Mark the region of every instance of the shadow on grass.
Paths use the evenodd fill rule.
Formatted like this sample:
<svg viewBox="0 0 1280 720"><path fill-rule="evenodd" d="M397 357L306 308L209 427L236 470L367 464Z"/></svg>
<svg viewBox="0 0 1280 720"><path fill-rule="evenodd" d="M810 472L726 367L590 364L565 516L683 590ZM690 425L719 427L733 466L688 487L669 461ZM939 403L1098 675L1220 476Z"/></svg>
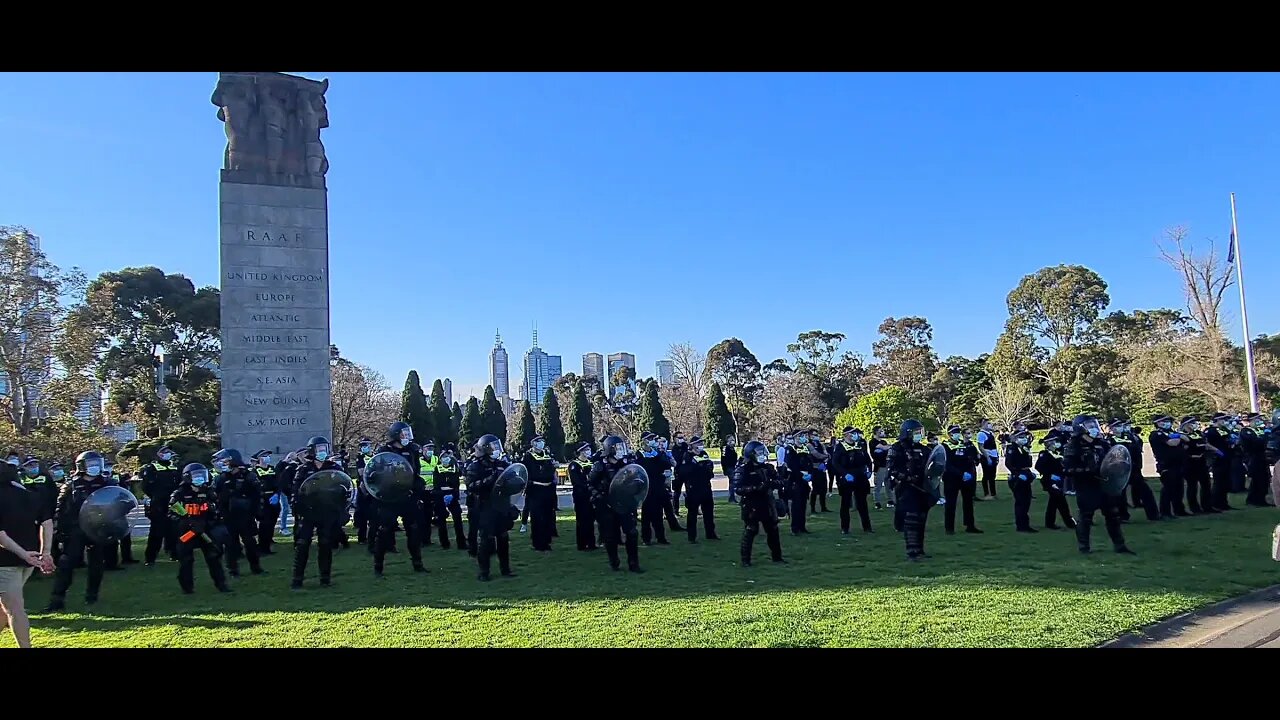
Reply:
<svg viewBox="0 0 1280 720"><path fill-rule="evenodd" d="M555 551L545 556L529 550L529 536L512 532L514 578L499 578L495 556L492 582L478 582L476 561L464 552L433 545L422 550L429 574L412 573L401 535L400 553L388 555L385 579L374 579L370 554L359 544L335 552L332 588L319 587L313 550L303 590L288 590L293 550L285 538L264 562L271 574L233 580L235 592L222 596L198 585L208 579L197 574L197 596L180 595L173 562L107 575L95 616L65 621L68 629L103 629L101 623L191 624L236 622L174 615L175 611L195 615L231 615L280 612L342 613L375 608L424 608L466 612L524 607L547 602L566 604L599 601L672 600L715 601L719 597L749 594L870 591L909 588L952 591L1031 588L1072 592L1124 592L1149 595L1177 595L1201 605L1276 582L1275 564L1270 558L1270 533L1280 514L1259 508L1151 524L1138 514L1123 530L1137 557L1115 555L1099 516L1092 535L1094 554L1078 554L1074 531L1043 531L1033 535L1014 533L1010 498L976 503L977 521L985 535L944 535L941 506L930 511L926 544L932 558L920 563L906 562L902 537L891 530L892 511L872 511L875 534L840 535L838 512L820 513L810 518L811 535L792 537L784 518L781 543L789 565L770 564L763 536L756 537L753 568L740 568L738 548L742 527L735 504L716 505L718 540L688 544L685 534L668 532L669 546L640 547L643 575L610 571L603 549L592 552L575 551L572 513L561 513ZM28 606L42 606L49 583L28 584ZM73 594L83 587L84 573L77 571L68 610L78 611ZM1043 494L1032 507L1033 526L1042 525ZM41 625L57 627L59 615L41 616Z"/></svg>
<svg viewBox="0 0 1280 720"><path fill-rule="evenodd" d="M130 631L150 627L194 627L216 630L248 630L262 623L258 620L222 620L213 618L176 615L172 616L136 617L107 616L94 613L84 613L70 616L63 614L46 614L39 617L38 625L42 629L55 629L76 632Z"/></svg>

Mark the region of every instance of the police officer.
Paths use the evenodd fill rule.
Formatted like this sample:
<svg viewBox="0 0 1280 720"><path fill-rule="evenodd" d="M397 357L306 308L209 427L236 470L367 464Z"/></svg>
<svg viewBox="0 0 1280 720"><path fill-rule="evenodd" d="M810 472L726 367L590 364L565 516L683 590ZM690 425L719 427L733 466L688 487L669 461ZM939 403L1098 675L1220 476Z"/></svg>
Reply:
<svg viewBox="0 0 1280 720"><path fill-rule="evenodd" d="M726 478L731 480L738 461L738 455L736 447L736 438L732 435L726 438L721 451L721 469ZM733 503L737 502L735 491L731 481L729 487L728 502Z"/></svg>
<svg viewBox="0 0 1280 720"><path fill-rule="evenodd" d="M264 572L260 564L256 522L262 502L262 488L256 471L245 465L241 453L233 448L225 448L218 451L212 458L214 468L218 473L214 486L219 521L226 526L227 534L226 549L228 570L232 578L239 578L239 558L243 554L247 559L251 572L256 575Z"/></svg>
<svg viewBox="0 0 1280 720"><path fill-rule="evenodd" d="M336 523L324 521L317 516L314 509L307 508L301 497L301 487L310 476L325 470L338 470L338 465L329 459L330 444L325 437L315 436L310 439L304 452L297 458L298 464L293 473L291 485L292 496L291 509L295 516L294 543L295 550L291 584L291 589L301 589L313 538L317 543L320 586L331 586L332 553L334 548L334 535L342 530Z"/></svg>
<svg viewBox="0 0 1280 720"><path fill-rule="evenodd" d="M193 462L182 469L182 480L171 496L168 507L178 540L179 567L178 580L184 594L194 593L194 577L193 566L195 549L201 550L216 588L221 592L231 592L224 575L219 547L214 538L218 533L217 528L223 519L216 493L211 486L208 468ZM242 463L238 467L242 474L248 474ZM233 564L232 576L237 574Z"/></svg>
<svg viewBox="0 0 1280 720"><path fill-rule="evenodd" d="M975 446L970 442L965 441L962 429L954 425L948 428L947 439L941 441L947 452L946 469L943 476L944 488L944 527L946 534L950 535L955 533L955 518L957 501L962 507L962 515L966 533L981 534L981 530L976 527L974 515L974 500L976 492L978 467L981 459Z"/></svg>
<svg viewBox="0 0 1280 720"><path fill-rule="evenodd" d="M872 437L870 445L874 483L875 508L878 510L882 508L882 498L889 508L894 507L894 500L893 489L889 484L889 475L887 461L890 444L886 437L886 430L880 426L874 426L872 430Z"/></svg>
<svg viewBox="0 0 1280 720"><path fill-rule="evenodd" d="M446 449L441 455L433 477L432 499L435 505L432 514L437 520L441 547L448 550L451 546L448 535L448 522L451 516L453 521L457 546L459 550L467 550L467 536L462 524L460 499L461 491L461 470L452 449Z"/></svg>
<svg viewBox="0 0 1280 720"><path fill-rule="evenodd" d="M423 481L424 492L421 502L420 516L418 523L422 536L421 546L425 547L433 544L432 537L434 527L438 519L435 513L436 506L433 495L435 485L434 476L440 460L436 457L434 442L429 439L424 445L420 446L420 455L418 459L419 476Z"/></svg>
<svg viewBox="0 0 1280 720"><path fill-rule="evenodd" d="M61 546L61 553L57 560L51 600L45 612L52 612L64 609L66 594L71 585L76 561L87 554L88 578L85 599L86 603L92 604L97 601L104 572L104 547L91 541L80 528L79 517L81 506L90 494L110 484L102 476L105 461L102 455L95 451L85 451L76 458L76 474L62 486L57 502L55 513L55 531Z"/></svg>
<svg viewBox="0 0 1280 720"><path fill-rule="evenodd" d="M273 457L269 450L263 449L253 455L251 471L257 476L261 491L262 500L259 504L259 510L257 519L258 529L257 546L260 555L273 554L272 546L275 526L280 516L280 505L278 476L272 463Z"/></svg>
<svg viewBox="0 0 1280 720"><path fill-rule="evenodd" d="M983 454L980 463L982 474L982 497L996 499L996 474L999 457L997 438L990 420L983 417L980 422L980 429L976 438L977 443Z"/></svg>
<svg viewBox="0 0 1280 720"><path fill-rule="evenodd" d="M28 456L23 463L20 481L23 486L36 497L40 507L40 517L53 518L57 508L58 490L54 473L61 473L61 466L56 463L46 472L41 472L39 460L32 456ZM58 474L57 479L62 479Z"/></svg>
<svg viewBox="0 0 1280 720"><path fill-rule="evenodd" d="M1276 408L1273 412L1271 419L1271 426L1265 430L1267 441L1265 449L1266 460L1269 464L1274 465L1280 462L1280 408ZM1273 498L1280 501L1280 492L1273 488Z"/></svg>
<svg viewBox="0 0 1280 720"><path fill-rule="evenodd" d="M1186 462L1186 453L1185 438L1172 429L1173 419L1170 415L1163 415L1155 419L1155 429L1150 433L1148 441L1156 458L1158 473L1161 479L1161 490L1159 500L1161 516L1166 519L1189 516L1183 504L1183 475Z"/></svg>
<svg viewBox="0 0 1280 720"><path fill-rule="evenodd" d="M929 448L924 443L924 427L918 420L908 419L901 426L898 439L888 450L888 462L889 472L896 489L895 529L903 532L908 560L915 561L930 557L925 552L924 543L928 512L935 503L927 491L925 471Z"/></svg>
<svg viewBox="0 0 1280 720"><path fill-rule="evenodd" d="M1072 436L1065 442L1062 459L1063 476L1072 478L1076 493L1078 513L1076 532L1079 552L1088 554L1091 550L1090 538L1094 515L1100 509L1103 515L1107 532L1117 553L1126 554L1135 554L1125 543L1118 506L1122 499L1108 497L1102 488L1101 463L1110 448L1109 444L1103 436L1096 418L1088 415L1078 415L1073 421Z"/></svg>
<svg viewBox="0 0 1280 720"><path fill-rule="evenodd" d="M641 507L641 538L646 547L655 541L659 544L668 545L664 525L664 513L670 494L669 488L674 474L674 466L670 455L659 450L659 443L656 434L645 432L642 437L643 447L635 462L645 469L651 485Z"/></svg>
<svg viewBox="0 0 1280 720"><path fill-rule="evenodd" d="M1074 529L1077 525L1071 514L1063 487L1064 472L1062 466L1062 436L1058 430L1054 429L1040 441L1044 448L1037 457L1035 468L1039 475L1041 485L1048 495L1045 517L1045 529L1060 529L1063 527L1055 523L1056 517L1060 515L1066 528Z"/></svg>
<svg viewBox="0 0 1280 720"><path fill-rule="evenodd" d="M575 456L569 465L569 472L575 515L577 549L581 551L589 551L597 549L596 521L589 483L589 476L593 463L591 459L594 450L589 442L583 442L577 447ZM662 513L661 505L659 500L657 519L659 529L661 529ZM661 541L666 544L665 537ZM652 491L648 495L655 495Z"/></svg>
<svg viewBox="0 0 1280 720"><path fill-rule="evenodd" d="M532 546L535 551L546 553L551 551L552 530L555 523L555 510L557 502L556 487L556 462L547 449L544 435L536 435L532 440L530 449L525 452L521 461L528 471L528 484L525 491L525 509L529 514L532 521Z"/></svg>
<svg viewBox="0 0 1280 720"><path fill-rule="evenodd" d="M736 466L731 482L739 498L744 529L740 544L741 563L743 567L751 566L752 545L763 524L767 542L773 562L785 563L782 554L775 492L781 490L783 485L775 468L768 464L768 450L762 442L752 440L744 446L741 460Z"/></svg>
<svg viewBox="0 0 1280 720"><path fill-rule="evenodd" d="M1012 435L1005 452L1005 465L1010 474L1009 483L1014 499L1014 515L1016 531L1026 533L1037 533L1035 529L1031 527L1029 514L1032 497L1032 484L1037 478L1036 473L1032 470L1033 462L1029 446L1032 435L1024 430Z"/></svg>
<svg viewBox="0 0 1280 720"><path fill-rule="evenodd" d="M476 546L480 581L490 581L491 557L496 549L501 575L507 577L515 576L510 565L510 543L509 534L518 515L513 506L497 503L494 498L494 486L509 463L502 459L503 451L501 440L491 434L486 434L477 440L472 452L473 458L466 468L468 497L472 499L470 522L478 531Z"/></svg>
<svg viewBox="0 0 1280 720"><path fill-rule="evenodd" d="M1209 514L1221 512L1213 507L1207 452L1207 444L1201 430L1199 419L1191 414L1181 419L1179 428L1186 440L1186 460L1185 473L1187 500L1187 506L1192 514Z"/></svg>
<svg viewBox="0 0 1280 720"><path fill-rule="evenodd" d="M793 535L809 534L806 521L806 514L809 496L812 490L813 471L817 462L811 450L809 434L807 430L797 430L793 435L793 442L786 447L786 457L785 461L787 486L785 492L790 505L790 526Z"/></svg>
<svg viewBox="0 0 1280 720"><path fill-rule="evenodd" d="M635 512L621 513L615 511L610 503L609 491L613 479L617 472L634 460L624 440L618 436L610 435L605 440L599 457L593 465L589 478L592 500L611 569L620 570L618 547L620 539L624 540L629 572L643 573L638 561L638 535ZM682 459L688 452L687 445L679 455Z"/></svg>
<svg viewBox="0 0 1280 720"><path fill-rule="evenodd" d="M144 565L153 566L163 545L173 561L178 559L176 541L171 524L168 502L180 480L180 472L177 466L175 454L167 445L157 450L156 459L139 469L142 480L142 490L150 500L146 513L150 524L144 556Z"/></svg>
<svg viewBox="0 0 1280 720"><path fill-rule="evenodd" d="M1270 507L1274 504L1266 500L1267 493L1270 486L1270 470L1266 458L1267 436L1266 417L1256 413L1247 415L1247 426L1242 428L1240 432L1242 456L1249 479L1248 492L1245 504L1255 507Z"/></svg>
<svg viewBox="0 0 1280 720"><path fill-rule="evenodd" d="M811 491L809 495L809 515L817 513L819 505L823 513L829 512L826 501L830 487L827 463L829 459L829 451L824 445L817 430L813 428L809 428L806 433L810 441L810 451L813 456Z"/></svg>
<svg viewBox="0 0 1280 720"><path fill-rule="evenodd" d="M1111 439L1114 444L1123 445L1129 450L1132 464L1129 486L1135 507L1143 508L1149 521L1160 521L1159 508L1154 494L1143 475L1144 452L1142 439L1133 429L1128 418L1122 416L1113 419L1110 425ZM1123 496L1119 501L1118 508L1122 522L1130 518ZM1070 437L1070 433L1062 437Z"/></svg>
<svg viewBox="0 0 1280 720"><path fill-rule="evenodd" d="M1230 490L1231 463L1232 449L1230 439L1230 432L1227 426L1228 414L1220 412L1214 414L1211 419L1211 425L1205 431L1204 435L1207 446L1208 463L1212 472L1212 496L1214 508L1220 511L1227 511L1232 509L1228 501L1228 494Z"/></svg>
<svg viewBox="0 0 1280 720"><path fill-rule="evenodd" d="M104 546L104 568L108 571L121 571L127 569L122 566L137 563L132 554L132 540L131 533L127 532L121 539L111 541ZM128 489L128 483L127 478L123 480L115 474L113 461L109 458L105 458L102 477L108 484ZM33 456L27 459L38 466L38 461Z"/></svg>
<svg viewBox="0 0 1280 720"><path fill-rule="evenodd" d="M684 532L685 528L680 524L675 505L676 490L675 469L677 462L676 455L665 437L657 437L658 451L668 457L671 467L671 473L665 476L663 482L650 487L650 493L658 492L663 499L663 513L667 520L669 529L675 532ZM654 483L659 479L650 476L650 482ZM601 446L608 436L608 434L600 440Z"/></svg>
<svg viewBox="0 0 1280 720"><path fill-rule="evenodd" d="M860 518L862 530L868 533L873 532L869 514L867 499L871 489L870 480L872 476L872 461L860 429L851 426L843 428L841 440L836 443L831 455L831 468L840 496L840 525L843 536L850 533L850 502L856 498L856 507Z"/></svg>
<svg viewBox="0 0 1280 720"><path fill-rule="evenodd" d="M427 572L421 557L421 528L418 521L423 517L421 504L426 495L425 485L420 474L421 449L413 440L412 427L406 422L396 422L388 428L387 441L375 454L388 452L400 455L408 462L410 467L420 471L414 474L412 496L407 500L396 503L385 503L374 498L372 508L377 524L375 539L374 564L375 574L380 576L383 570L385 554L391 543L398 517L403 524L412 565L414 572Z"/></svg>
<svg viewBox="0 0 1280 720"><path fill-rule="evenodd" d="M357 488L353 519L357 532L357 540L359 544L365 544L368 540L369 510L372 498L364 487L364 476L365 468L373 454L373 445L372 440L366 437L361 437L359 441L359 451L355 462L356 472L352 476ZM372 555L373 545L369 542L368 549Z"/></svg>
<svg viewBox="0 0 1280 720"><path fill-rule="evenodd" d="M714 475L714 464L706 452L702 438L695 434L689 441L681 465L677 465L675 472L684 478L686 497L686 524L689 542L696 543L698 534L697 528L700 513L705 526L705 537L709 540L719 540L715 530L714 503L712 488L712 479Z"/></svg>

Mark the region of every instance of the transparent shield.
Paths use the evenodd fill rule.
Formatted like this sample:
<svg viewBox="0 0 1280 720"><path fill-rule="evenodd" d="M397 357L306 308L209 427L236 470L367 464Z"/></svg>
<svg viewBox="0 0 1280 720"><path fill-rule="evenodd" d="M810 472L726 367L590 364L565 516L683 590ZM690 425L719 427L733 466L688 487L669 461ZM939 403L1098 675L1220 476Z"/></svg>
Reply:
<svg viewBox="0 0 1280 720"><path fill-rule="evenodd" d="M493 491L495 499L506 501L523 491L528 481L528 469L521 463L514 463L509 466L501 473L494 486Z"/></svg>
<svg viewBox="0 0 1280 720"><path fill-rule="evenodd" d="M323 470L312 475L305 480L298 491L299 499L303 502L306 514L317 521L328 522L335 521L343 515L353 487L351 478L339 470Z"/></svg>
<svg viewBox="0 0 1280 720"><path fill-rule="evenodd" d="M1099 472L1101 479L1101 489L1108 495L1114 497L1121 495L1128 485L1132 467L1132 459L1128 448L1122 445L1116 445L1107 452L1100 465Z"/></svg>
<svg viewBox="0 0 1280 720"><path fill-rule="evenodd" d="M368 461L365 470L365 481L369 494L376 499L385 503L396 503L408 500L412 493L416 473L410 462L397 453L384 452L377 454Z"/></svg>
<svg viewBox="0 0 1280 720"><path fill-rule="evenodd" d="M610 484L608 501L611 508L616 512L624 514L634 512L640 508L648 494L650 481L644 468L637 464L629 464L618 471L614 476Z"/></svg>
<svg viewBox="0 0 1280 720"><path fill-rule="evenodd" d="M121 539L130 532L129 513L138 506L137 499L127 490L118 486L108 486L95 491L86 498L80 509L79 518L80 529L94 544L103 544Z"/></svg>

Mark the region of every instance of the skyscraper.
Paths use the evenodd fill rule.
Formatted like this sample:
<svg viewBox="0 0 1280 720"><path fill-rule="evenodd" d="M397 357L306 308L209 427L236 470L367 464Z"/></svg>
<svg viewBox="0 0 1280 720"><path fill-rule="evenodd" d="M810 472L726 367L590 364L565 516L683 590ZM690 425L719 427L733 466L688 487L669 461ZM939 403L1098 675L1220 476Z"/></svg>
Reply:
<svg viewBox="0 0 1280 720"><path fill-rule="evenodd" d="M598 353L587 353L582 356L582 377L595 377L603 383L605 381L604 374L604 357Z"/></svg>
<svg viewBox="0 0 1280 720"><path fill-rule="evenodd" d="M505 398L509 397L508 355L502 344L499 331L496 335L495 346L490 355L490 384L500 402Z"/></svg>
<svg viewBox="0 0 1280 720"><path fill-rule="evenodd" d="M447 406L448 404L451 408L453 402L452 389L452 384L451 379L445 378L442 384Z"/></svg>
<svg viewBox="0 0 1280 720"><path fill-rule="evenodd" d="M673 360L668 359L664 359L656 362L656 375L660 386L676 385L676 380Z"/></svg>
<svg viewBox="0 0 1280 720"><path fill-rule="evenodd" d="M560 355L549 355L539 348L536 327L533 332L533 346L524 356L523 391L523 399L529 402L531 407L539 406L545 393L562 374L562 361Z"/></svg>
<svg viewBox="0 0 1280 720"><path fill-rule="evenodd" d="M636 360L634 355L629 353L612 353L608 355L608 370L609 376L605 380L611 379L618 369L624 366L631 368L634 372L636 368Z"/></svg>

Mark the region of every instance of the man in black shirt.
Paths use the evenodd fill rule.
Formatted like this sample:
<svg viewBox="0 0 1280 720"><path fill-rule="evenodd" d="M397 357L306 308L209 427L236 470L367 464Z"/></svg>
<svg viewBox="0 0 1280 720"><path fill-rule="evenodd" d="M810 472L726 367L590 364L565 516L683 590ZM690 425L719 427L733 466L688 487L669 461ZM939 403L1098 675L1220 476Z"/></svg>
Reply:
<svg viewBox="0 0 1280 720"><path fill-rule="evenodd" d="M23 586L34 568L40 568L43 573L51 575L54 563L50 554L53 536L52 508L33 490L18 481L16 469L6 463L0 470L0 611L0 633L6 625L11 628L19 647L30 647L29 621L25 609Z"/></svg>

